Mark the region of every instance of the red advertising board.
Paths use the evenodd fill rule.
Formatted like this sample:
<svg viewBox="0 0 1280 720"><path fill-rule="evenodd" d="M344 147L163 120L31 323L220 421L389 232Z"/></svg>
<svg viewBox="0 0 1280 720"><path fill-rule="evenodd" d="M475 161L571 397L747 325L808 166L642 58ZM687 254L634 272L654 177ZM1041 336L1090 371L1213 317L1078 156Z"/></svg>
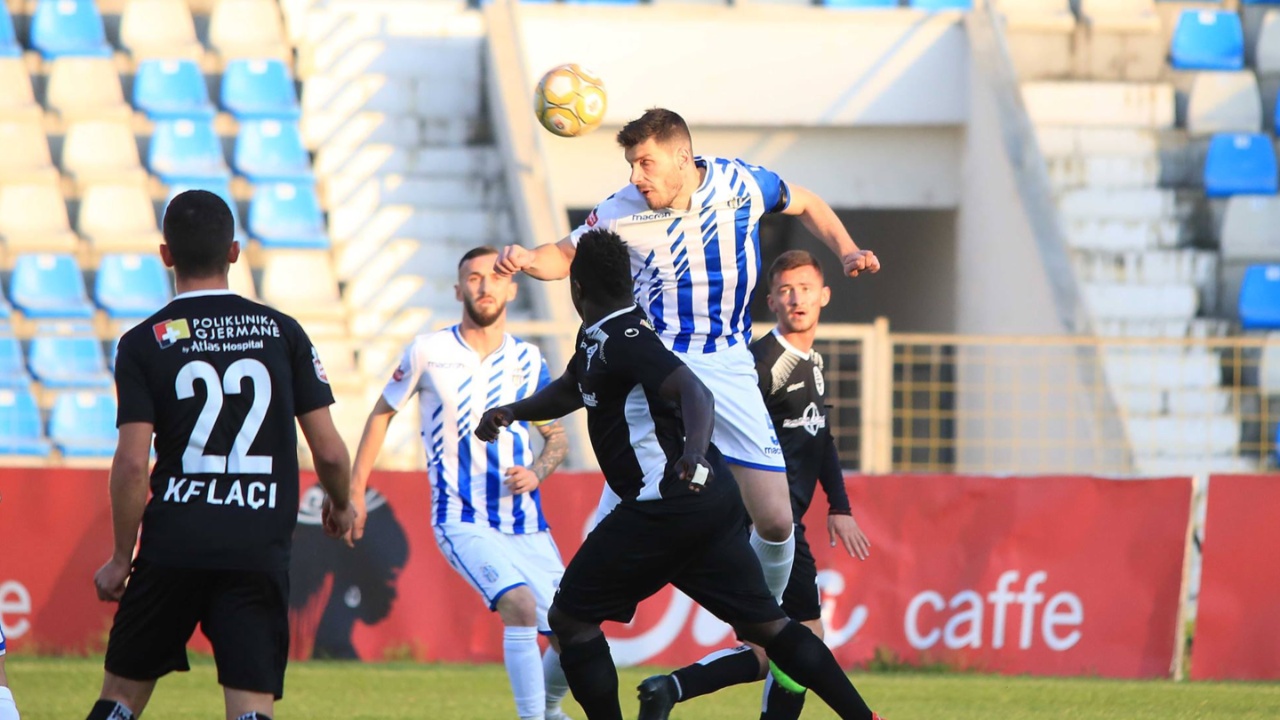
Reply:
<svg viewBox="0 0 1280 720"><path fill-rule="evenodd" d="M1255 680L1280 678L1280 560L1280 524L1276 518L1280 507L1280 476L1272 475L1213 476L1209 482L1207 512L1204 529L1201 581L1191 666L1192 679L1224 679Z"/></svg>
<svg viewBox="0 0 1280 720"><path fill-rule="evenodd" d="M1000 478L941 476L849 477L856 517L872 541L872 558L860 563L827 546L822 495L810 511L808 536L817 556L828 642L846 667L864 663L881 651L906 661L1012 673L1154 677L1167 675L1172 658L1191 491L1188 479L1118 481L1076 477ZM498 621L439 555L429 524L430 487L419 474L383 473L372 481L386 501L371 512L366 539L353 550L322 536L316 525L299 524L293 565L294 655L465 661L500 661L501 629ZM15 650L100 647L111 608L95 601L90 576L108 554L110 531L104 473L0 473L0 583L20 584L30 598L30 611L15 613L0 604L0 614ZM605 627L619 663L683 664L735 641L729 628L669 588L642 605L633 623ZM570 559L585 533L603 482L598 475L561 473L544 485L544 504L562 555Z"/></svg>

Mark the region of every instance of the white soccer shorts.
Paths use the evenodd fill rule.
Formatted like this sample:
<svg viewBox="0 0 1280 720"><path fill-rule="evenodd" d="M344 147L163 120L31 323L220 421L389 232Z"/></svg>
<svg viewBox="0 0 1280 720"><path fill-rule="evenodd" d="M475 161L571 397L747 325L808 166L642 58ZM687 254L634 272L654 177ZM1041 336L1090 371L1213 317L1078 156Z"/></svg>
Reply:
<svg viewBox="0 0 1280 720"><path fill-rule="evenodd" d="M495 611L499 599L507 592L522 585L528 586L536 599L539 633L550 634L547 613L564 572L563 561L549 531L524 534L508 534L483 525L467 523L449 523L433 527L436 541L447 561L481 596L489 609Z"/></svg>

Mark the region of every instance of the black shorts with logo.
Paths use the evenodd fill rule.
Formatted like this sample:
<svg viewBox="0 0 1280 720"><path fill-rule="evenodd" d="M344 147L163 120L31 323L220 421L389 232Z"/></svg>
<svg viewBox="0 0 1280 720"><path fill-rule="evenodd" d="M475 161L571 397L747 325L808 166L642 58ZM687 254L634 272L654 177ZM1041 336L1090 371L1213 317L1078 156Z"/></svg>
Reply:
<svg viewBox="0 0 1280 720"><path fill-rule="evenodd" d="M273 694L276 699L281 699L289 646L287 571L271 572L170 567L137 558L110 632L104 668L110 673L131 680L153 680L173 671L189 671L186 647L198 624L213 647L219 684L227 688Z"/></svg>
<svg viewBox="0 0 1280 720"><path fill-rule="evenodd" d="M794 561L788 583L783 595L782 608L788 617L801 622L818 620L821 616L821 606L819 593L816 581L816 562L806 538L804 525L798 523L795 527L795 552Z"/></svg>

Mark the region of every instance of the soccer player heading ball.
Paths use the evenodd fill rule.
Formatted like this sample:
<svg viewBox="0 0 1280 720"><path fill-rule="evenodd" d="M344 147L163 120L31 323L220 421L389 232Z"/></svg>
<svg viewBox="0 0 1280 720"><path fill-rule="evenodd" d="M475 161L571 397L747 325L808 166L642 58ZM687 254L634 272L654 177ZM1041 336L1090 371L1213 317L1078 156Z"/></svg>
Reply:
<svg viewBox="0 0 1280 720"><path fill-rule="evenodd" d="M630 622L638 603L671 583L735 629L741 639L758 644L785 674L811 689L844 719L870 720L874 717L822 641L801 624L787 619L770 592L745 532L746 515L738 487L712 437L717 399L677 355L666 348L634 300L627 247L614 232L598 229L583 233L571 267L571 293L582 322L575 354L563 375L529 398L488 410L477 425L476 437L491 442L516 421L550 421L585 406L591 443L609 487L621 501L587 537L567 567L547 619L562 645L561 664L571 689L590 720L621 720L617 674L601 625L605 620Z"/></svg>
<svg viewBox="0 0 1280 720"><path fill-rule="evenodd" d="M782 453L765 405L758 391L754 360L747 347L750 340L749 304L757 284L761 264L758 225L764 213L793 214L840 257L849 276L878 271L880 264L873 252L858 248L828 204L805 188L787 183L770 170L738 160L694 155L690 133L682 117L667 109L652 109L620 130L617 139L631 168L630 184L596 206L585 223L559 242L528 249L514 244L504 248L497 269L509 273L522 271L540 280L566 278L582 235L594 228L605 228L620 236L629 254L630 277L635 278L634 301L648 317L660 342L678 355L716 397L715 441L739 484L754 527L751 541L772 592L779 601L789 581L795 550L791 504ZM599 515L603 515L618 500L607 491Z"/></svg>

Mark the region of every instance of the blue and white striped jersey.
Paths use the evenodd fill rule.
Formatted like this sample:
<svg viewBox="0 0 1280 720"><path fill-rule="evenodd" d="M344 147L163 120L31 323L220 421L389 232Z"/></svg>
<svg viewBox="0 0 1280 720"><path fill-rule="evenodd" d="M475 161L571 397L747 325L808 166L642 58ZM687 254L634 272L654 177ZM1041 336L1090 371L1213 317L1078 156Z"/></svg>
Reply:
<svg viewBox="0 0 1280 720"><path fill-rule="evenodd" d="M760 274L759 221L763 214L783 211L791 199L786 184L773 171L741 161L712 157L697 157L694 162L707 170L702 185L693 193L690 210L650 210L635 185L629 185L598 205L585 222L570 235L573 242L590 229L601 226L617 233L630 248L636 301L646 311L662 341L672 350L683 353L709 353L750 341L749 304Z"/></svg>
<svg viewBox="0 0 1280 720"><path fill-rule="evenodd" d="M0 626L0 656L5 655L6 651L6 643L4 634L2 626Z"/></svg>
<svg viewBox="0 0 1280 720"><path fill-rule="evenodd" d="M472 434L484 410L526 398L551 381L540 348L507 334L501 347L483 359L464 342L457 325L434 333L418 336L407 348L382 397L399 411L414 394L418 394L423 439L433 491L432 524L467 523L483 524L506 533L525 534L548 529L538 491L512 496L503 482L507 468L529 465L534 460L527 423L515 423L493 443L483 443Z"/></svg>

